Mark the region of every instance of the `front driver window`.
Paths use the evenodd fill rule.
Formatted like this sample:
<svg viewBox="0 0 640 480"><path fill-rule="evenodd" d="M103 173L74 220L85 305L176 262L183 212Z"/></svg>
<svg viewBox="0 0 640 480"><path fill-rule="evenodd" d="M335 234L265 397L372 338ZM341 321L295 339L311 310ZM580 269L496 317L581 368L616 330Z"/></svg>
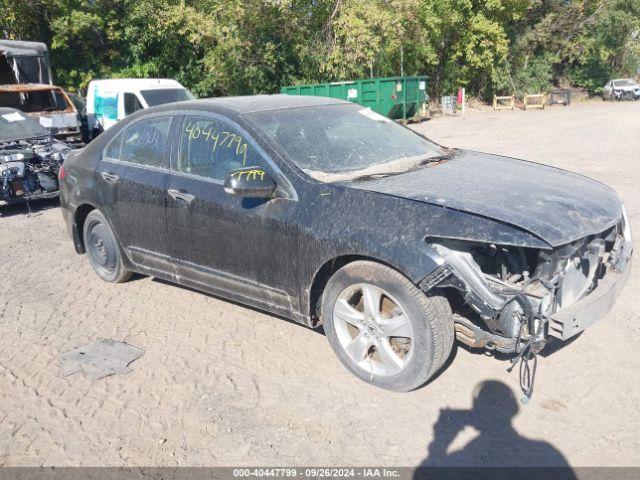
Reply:
<svg viewBox="0 0 640 480"><path fill-rule="evenodd" d="M180 148L176 167L179 172L187 173L218 180L222 180L229 171L248 166L265 166L260 154L243 134L228 123L215 118L200 116L186 116L181 127L180 138Z"/></svg>

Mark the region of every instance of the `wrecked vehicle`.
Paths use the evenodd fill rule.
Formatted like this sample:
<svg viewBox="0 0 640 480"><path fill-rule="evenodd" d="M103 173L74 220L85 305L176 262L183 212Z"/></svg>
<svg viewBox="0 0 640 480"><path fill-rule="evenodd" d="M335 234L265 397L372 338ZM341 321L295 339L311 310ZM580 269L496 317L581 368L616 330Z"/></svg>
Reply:
<svg viewBox="0 0 640 480"><path fill-rule="evenodd" d="M499 156L441 147L424 137L362 106L330 98L272 95L181 102L140 111L118 123L79 153L71 152L61 170L61 208L77 253L85 253L98 276L109 282L123 282L135 271L181 284L280 315L312 327L323 326L330 345L346 368L364 381L387 389L406 391L420 387L444 365L456 340L473 347L499 351L529 359L550 339L567 340L606 315L629 276L632 241L627 214L617 194L599 182L555 168Z"/></svg>
<svg viewBox="0 0 640 480"><path fill-rule="evenodd" d="M55 137L68 143L82 143L81 117L74 104L62 88L56 86L41 84L14 84L12 85L0 85L0 107L14 108L22 111L51 131Z"/></svg>
<svg viewBox="0 0 640 480"><path fill-rule="evenodd" d="M614 80L610 80L603 88L603 100L640 100L640 84L636 81L632 79L616 79Z"/></svg>
<svg viewBox="0 0 640 480"><path fill-rule="evenodd" d="M58 183L58 173L70 146L53 138L49 131L18 110L0 107L0 206L15 203L47 198L53 198L59 196Z"/></svg>
<svg viewBox="0 0 640 480"><path fill-rule="evenodd" d="M0 39L0 84L25 84L29 83L48 84L53 84L48 50L46 44L39 42L21 41Z"/></svg>

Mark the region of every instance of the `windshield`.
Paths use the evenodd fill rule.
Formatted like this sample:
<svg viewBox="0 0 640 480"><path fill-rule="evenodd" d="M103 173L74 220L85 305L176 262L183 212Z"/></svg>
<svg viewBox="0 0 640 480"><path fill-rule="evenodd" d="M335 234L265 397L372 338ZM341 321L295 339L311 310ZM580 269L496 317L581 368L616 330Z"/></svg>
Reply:
<svg viewBox="0 0 640 480"><path fill-rule="evenodd" d="M617 87L634 86L638 83L630 79L622 79L620 80L615 80L614 82L614 86Z"/></svg>
<svg viewBox="0 0 640 480"><path fill-rule="evenodd" d="M49 134L48 130L22 113L17 111L4 110L0 110L0 142L26 139L30 138L48 136Z"/></svg>
<svg viewBox="0 0 640 480"><path fill-rule="evenodd" d="M140 93L150 107L169 103L196 99L193 95L184 88L170 88L168 89L161 89L141 90Z"/></svg>
<svg viewBox="0 0 640 480"><path fill-rule="evenodd" d="M55 89L46 89L44 90L22 91L8 91L0 92L0 106L3 107L15 108L25 112L35 113L39 112L56 111L64 111L69 107L62 93Z"/></svg>
<svg viewBox="0 0 640 480"><path fill-rule="evenodd" d="M274 141L292 162L315 179L322 181L342 181L370 175L400 173L408 170L433 157L440 157L445 153L443 149L406 128L367 108L354 104L334 104L257 112L247 115L264 134Z"/></svg>

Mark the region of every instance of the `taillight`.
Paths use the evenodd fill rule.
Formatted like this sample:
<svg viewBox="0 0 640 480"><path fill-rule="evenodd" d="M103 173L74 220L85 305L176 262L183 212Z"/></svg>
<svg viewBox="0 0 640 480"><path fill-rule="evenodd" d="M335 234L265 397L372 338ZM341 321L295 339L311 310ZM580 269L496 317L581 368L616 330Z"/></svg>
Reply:
<svg viewBox="0 0 640 480"><path fill-rule="evenodd" d="M59 170L58 177L59 180L63 180L65 178L66 174L64 167L65 166L60 166Z"/></svg>

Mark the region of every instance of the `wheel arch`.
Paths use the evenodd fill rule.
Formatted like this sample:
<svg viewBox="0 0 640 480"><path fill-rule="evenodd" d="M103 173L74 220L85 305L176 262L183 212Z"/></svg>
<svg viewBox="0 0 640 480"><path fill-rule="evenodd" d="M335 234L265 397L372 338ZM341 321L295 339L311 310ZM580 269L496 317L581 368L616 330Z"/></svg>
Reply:
<svg viewBox="0 0 640 480"><path fill-rule="evenodd" d="M77 253L82 254L86 252L83 235L84 224L86 219L90 212L97 209L95 205L88 203L83 203L76 208L73 215L73 221L72 232L74 244Z"/></svg>
<svg viewBox="0 0 640 480"><path fill-rule="evenodd" d="M329 280L338 270L350 263L357 261L370 261L384 265L397 271L413 282L410 275L398 266L390 263L374 256L358 254L342 254L334 257L328 260L316 270L308 291L308 313L312 326L316 327L321 325L320 310L322 295Z"/></svg>

